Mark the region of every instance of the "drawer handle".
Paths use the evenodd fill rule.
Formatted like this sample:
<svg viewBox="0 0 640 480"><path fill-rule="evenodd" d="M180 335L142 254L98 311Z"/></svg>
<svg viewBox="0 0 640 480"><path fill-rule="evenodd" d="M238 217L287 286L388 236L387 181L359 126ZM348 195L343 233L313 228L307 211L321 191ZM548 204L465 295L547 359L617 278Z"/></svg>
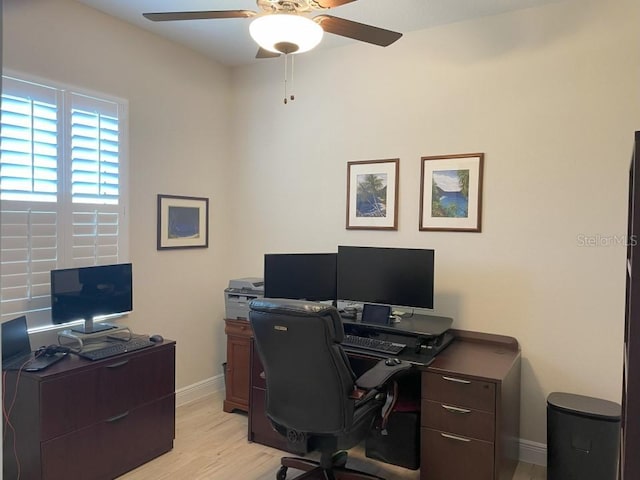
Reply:
<svg viewBox="0 0 640 480"><path fill-rule="evenodd" d="M463 442L471 442L471 440L467 438L457 436L449 434L443 433L440 434L440 435L445 438Z"/></svg>
<svg viewBox="0 0 640 480"><path fill-rule="evenodd" d="M462 414L466 414L471 413L471 410L461 408L442 404L441 406L448 411L454 413Z"/></svg>
<svg viewBox="0 0 640 480"><path fill-rule="evenodd" d="M442 378L447 381L464 384L470 384L471 382L471 381L460 379L452 377L443 376Z"/></svg>
<svg viewBox="0 0 640 480"><path fill-rule="evenodd" d="M260 378L264 380L265 378L266 380L266 376L264 371L262 371L259 375Z"/></svg>
<svg viewBox="0 0 640 480"><path fill-rule="evenodd" d="M128 359L117 363L105 366L107 367L105 368L112 369L117 368L125 365L129 363L129 361Z"/></svg>
<svg viewBox="0 0 640 480"><path fill-rule="evenodd" d="M130 412L128 411L110 418L106 420L106 422L111 423L118 421L128 416Z"/></svg>

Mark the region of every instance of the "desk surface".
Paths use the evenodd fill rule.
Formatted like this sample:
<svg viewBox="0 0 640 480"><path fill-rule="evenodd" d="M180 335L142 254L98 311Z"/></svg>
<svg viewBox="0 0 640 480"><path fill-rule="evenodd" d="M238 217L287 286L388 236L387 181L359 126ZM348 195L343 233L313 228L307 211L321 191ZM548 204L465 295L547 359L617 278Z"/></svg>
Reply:
<svg viewBox="0 0 640 480"><path fill-rule="evenodd" d="M519 360L520 356L520 348L515 338L505 336L458 330L451 330L455 340L445 350L438 354L428 368L430 371L442 373L453 373L481 379L495 380L504 378Z"/></svg>
<svg viewBox="0 0 640 480"><path fill-rule="evenodd" d="M452 318L417 314L401 318L399 322L394 322L389 325L372 324L362 322L359 315L357 319L342 318L344 325L356 325L391 333L404 334L409 334L412 336L420 336L429 337L438 336L450 329L453 321Z"/></svg>

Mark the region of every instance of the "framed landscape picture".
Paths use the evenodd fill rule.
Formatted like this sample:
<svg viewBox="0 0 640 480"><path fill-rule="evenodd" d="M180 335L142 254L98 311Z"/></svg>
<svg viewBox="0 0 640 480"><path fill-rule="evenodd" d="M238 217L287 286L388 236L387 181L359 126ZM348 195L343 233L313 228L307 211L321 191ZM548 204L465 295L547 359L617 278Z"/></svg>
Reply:
<svg viewBox="0 0 640 480"><path fill-rule="evenodd" d="M482 194L482 184L484 153L471 153L452 155L421 157L421 197L419 231L454 231L481 232Z"/></svg>
<svg viewBox="0 0 640 480"><path fill-rule="evenodd" d="M397 230L398 194L399 159L348 162L347 177L347 204L346 229L364 229Z"/></svg>
<svg viewBox="0 0 640 480"><path fill-rule="evenodd" d="M159 194L157 198L157 249L208 248L208 198L191 197Z"/></svg>

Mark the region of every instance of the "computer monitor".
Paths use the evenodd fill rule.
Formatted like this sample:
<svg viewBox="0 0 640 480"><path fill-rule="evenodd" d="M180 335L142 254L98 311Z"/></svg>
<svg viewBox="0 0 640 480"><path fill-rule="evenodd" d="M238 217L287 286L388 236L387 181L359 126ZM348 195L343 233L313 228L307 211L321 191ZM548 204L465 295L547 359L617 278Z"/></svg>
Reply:
<svg viewBox="0 0 640 480"><path fill-rule="evenodd" d="M133 310L132 279L132 263L127 263L119 264L52 270L50 274L51 286L51 304L52 320L54 324L60 324L78 320L84 320L84 326L73 326L72 330L81 333L90 333L115 328L107 324L94 324L94 318L104 316L127 313Z"/></svg>
<svg viewBox="0 0 640 480"><path fill-rule="evenodd" d="M304 299L311 301L336 301L336 270L337 266L336 253L299 253L297 254L265 254L264 261L264 296L270 298Z"/></svg>
<svg viewBox="0 0 640 480"><path fill-rule="evenodd" d="M434 301L434 250L425 249L338 246L338 281L337 296L339 300L433 309Z"/></svg>

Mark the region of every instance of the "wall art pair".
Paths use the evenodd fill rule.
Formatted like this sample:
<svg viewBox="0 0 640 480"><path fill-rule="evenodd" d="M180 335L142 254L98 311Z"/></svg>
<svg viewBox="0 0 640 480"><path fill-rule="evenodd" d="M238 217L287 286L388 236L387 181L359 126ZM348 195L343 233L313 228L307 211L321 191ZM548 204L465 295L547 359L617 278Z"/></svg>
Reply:
<svg viewBox="0 0 640 480"><path fill-rule="evenodd" d="M421 157L419 231L448 231L481 232L482 194L482 184L484 153L463 154ZM359 161L347 162L347 196L346 229L398 230L399 159L387 159L383 160Z"/></svg>

